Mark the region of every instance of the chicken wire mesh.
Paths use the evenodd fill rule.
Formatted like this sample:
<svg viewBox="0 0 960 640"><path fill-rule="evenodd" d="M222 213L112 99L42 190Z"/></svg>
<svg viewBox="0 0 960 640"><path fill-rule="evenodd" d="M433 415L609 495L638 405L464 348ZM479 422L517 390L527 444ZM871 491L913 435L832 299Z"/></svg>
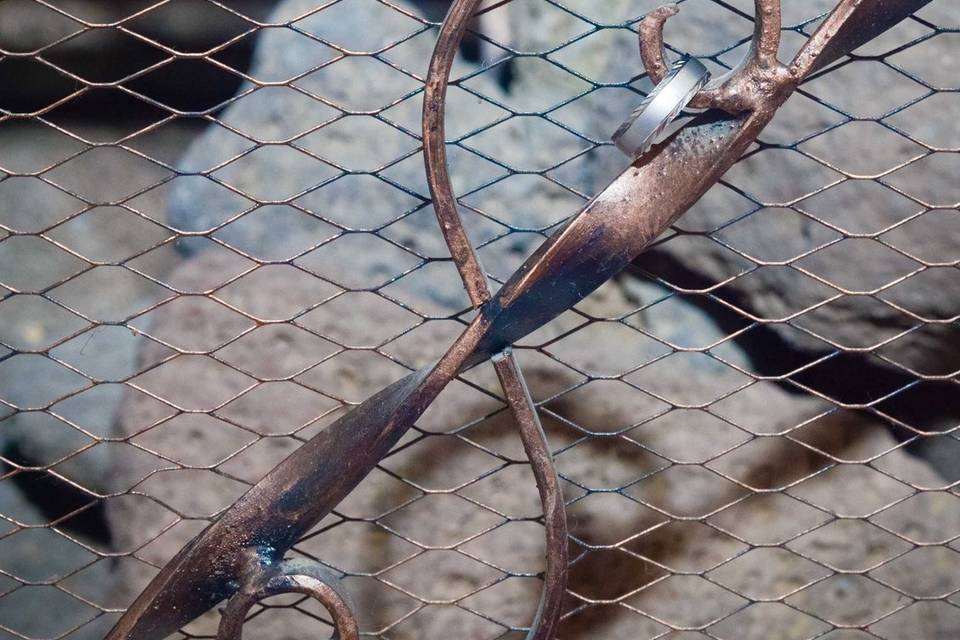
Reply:
<svg viewBox="0 0 960 640"><path fill-rule="evenodd" d="M275 464L355 403L441 354L470 318L469 304L436 225L423 175L419 125L423 79L444 2L385 0L180 1L8 0L0 1L0 203L0 447L0 637L93 639L101 636L164 563ZM801 87L739 164L633 266L517 348L555 456L568 508L571 563L561 638L950 638L960 633L958 535L957 272L957 9L939 0ZM521 638L534 615L544 552L536 487L491 369L482 365L457 379L393 453L294 550L342 572L365 637ZM448 119L450 165L465 224L493 281L502 283L532 250L627 165L606 138L649 88L636 51L636 25L656 1L513 0L480 17L454 69ZM736 64L750 39L752 2L688 0L666 36L674 52L690 52L718 71ZM250 616L247 633L279 638L330 634L328 615L309 599L284 597L267 601ZM792 55L832 2L784 2L783 58ZM183 629L181 637L213 637L218 616L214 612Z"/></svg>

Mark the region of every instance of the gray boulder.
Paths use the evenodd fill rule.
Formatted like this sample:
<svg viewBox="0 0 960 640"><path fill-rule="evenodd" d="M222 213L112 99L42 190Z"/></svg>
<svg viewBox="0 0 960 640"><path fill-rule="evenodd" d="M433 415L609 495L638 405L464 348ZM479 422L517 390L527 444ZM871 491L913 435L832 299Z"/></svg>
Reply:
<svg viewBox="0 0 960 640"><path fill-rule="evenodd" d="M95 493L105 491L111 475L110 459L117 445L94 444L91 437L110 437L123 390L119 382L135 373L137 353L145 339L125 327L100 325L133 317L169 295L169 291L128 270L108 264L128 260L148 274L162 276L178 258L172 250L149 250L170 236L158 225L119 207L97 206L67 221L84 204L34 177L13 177L3 183L0 193L9 204L0 215L3 224L18 232L43 234L81 256L72 255L38 236L19 235L0 241L0 281L20 291L0 300L0 340L19 351L0 364L0 399L24 411L0 410L0 450L15 451L22 462L38 466L49 465L55 472ZM117 148L105 148L82 155L46 175L66 189L75 189L92 202L110 202L163 179L168 173ZM0 136L7 164L23 172L36 171L76 153L82 145L41 125L29 123L5 129ZM178 126L147 142L144 151L159 156L182 153L187 135ZM166 205L163 190L156 188L135 199L135 204L145 215L159 218ZM110 125L76 126L78 132L96 139L124 135ZM94 324L67 309L89 316Z"/></svg>
<svg viewBox="0 0 960 640"><path fill-rule="evenodd" d="M418 88L432 49L431 33L422 33L380 55L400 70L370 57L348 58L299 77L313 67L332 61L339 54L323 44L277 31L265 33L251 72L254 78L297 79L289 86L253 90L253 85L219 117L229 127L212 127L179 164L182 170L199 174L175 179L168 222L178 230L198 232L266 261L299 257L346 286L371 286L384 283L380 274L398 261L410 263L447 255L428 205L418 141L421 97L409 95ZM447 123L448 139L459 141L448 149L454 186L463 197L465 224L492 276L505 279L547 234L580 208L594 185L588 156L603 155L616 167L627 162L564 128L581 124L559 121L555 126L537 117L511 116L509 111L526 108L516 98L541 93L523 88L504 93L492 71L464 81L464 89L451 87ZM344 3L297 24L334 44L370 50L401 40L423 29L423 24L377 3L369 7ZM462 309L462 295L441 283L428 292L442 310ZM539 171L557 166L550 177L574 186L575 191L535 175L510 176L510 169ZM207 239L193 237L179 241L181 249L189 255L211 244ZM359 250L376 257L358 273L350 258ZM358 40L356 20L372 11L378 19L364 18L363 38ZM292 141L298 149L280 146L255 147L269 141ZM455 77L477 70L461 61L454 70ZM284 15L298 15L297 7L284 8ZM631 107L625 98L620 109L625 114ZM319 94L334 107L309 97Z"/></svg>
<svg viewBox="0 0 960 640"><path fill-rule="evenodd" d="M320 272L335 282L351 288L382 286L397 264L411 266L446 253L426 200L429 196L423 177L422 156L418 151L420 96L411 96L418 88L432 49L431 33L421 33L425 24L379 3L351 2L339 4L297 23L298 27L337 46L361 50L381 49L399 40L403 43L382 53L382 61L369 57L348 57L306 74L309 69L335 61L340 53L318 41L282 30L265 32L250 74L256 79L297 79L289 86L242 90L241 97L219 117L227 127L211 127L181 162L181 170L197 173L174 180L169 216L170 225L182 230L207 232L208 237L261 260L290 260ZM471 188L505 173L462 149L451 152L459 188ZM473 99L464 92L453 91L451 131L469 130L491 120L493 108L457 109ZM430 294L440 309L448 312L464 305L455 274L441 265ZM488 239L502 235L507 227L478 215L468 222ZM295 17L314 8L308 1L285 4L278 15ZM181 240L179 246L188 255L211 245L211 241L198 237ZM287 141L290 145L256 147L259 143ZM355 257L360 253L372 258L359 265ZM485 89L496 94L499 89L491 83Z"/></svg>

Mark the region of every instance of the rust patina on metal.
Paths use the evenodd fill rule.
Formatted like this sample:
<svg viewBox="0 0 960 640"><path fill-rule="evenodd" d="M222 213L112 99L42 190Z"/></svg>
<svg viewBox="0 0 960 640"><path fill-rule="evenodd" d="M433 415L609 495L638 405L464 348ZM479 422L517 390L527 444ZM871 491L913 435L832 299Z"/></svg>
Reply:
<svg viewBox="0 0 960 640"><path fill-rule="evenodd" d="M792 92L808 76L899 22L931 0L841 0L788 66L776 60L781 27L780 0L756 0L755 32L748 55L736 68L699 93L692 104L709 110L640 158L541 246L494 296L490 293L486 278L460 222L446 166L443 127L446 88L455 51L482 0L456 0L442 27L426 81L423 136L427 174L439 221L477 315L440 361L387 387L335 422L283 461L168 563L118 621L106 640L160 640L226 599L219 637L224 640L238 640L246 613L256 601L274 594L296 592L314 597L329 610L341 640L358 638L358 625L337 577L316 563L284 560L286 552L349 493L378 464L458 372L492 358L531 461L543 504L547 551L543 597L527 638L539 640L554 637L566 578L566 531L562 494L537 414L509 346L570 308L618 272L700 198L746 150ZM657 82L666 71L661 29L678 8L667 5L647 15L640 30L641 54L650 76Z"/></svg>

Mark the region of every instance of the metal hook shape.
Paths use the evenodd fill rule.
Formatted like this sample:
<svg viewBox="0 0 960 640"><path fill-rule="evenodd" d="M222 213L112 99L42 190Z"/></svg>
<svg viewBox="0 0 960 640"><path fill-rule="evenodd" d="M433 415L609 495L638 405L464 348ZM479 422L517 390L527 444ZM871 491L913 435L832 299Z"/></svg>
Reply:
<svg viewBox="0 0 960 640"><path fill-rule="evenodd" d="M734 115L748 111L757 111L770 103L770 97L791 90L794 77L788 68L777 60L782 22L780 0L755 0L755 27L749 50L741 62L733 69L699 92L689 104L694 108L715 108ZM641 58L653 83L659 83L668 71L663 36L665 21L679 13L679 8L675 3L652 10L642 21L639 32Z"/></svg>
<svg viewBox="0 0 960 640"><path fill-rule="evenodd" d="M251 569L246 585L230 598L222 611L222 618L218 629L217 640L242 640L242 630L250 609L257 603L272 596L296 593L304 594L318 601L331 615L335 629L334 640L359 640L358 626L345 591L336 575L325 567L314 561L296 559Z"/></svg>

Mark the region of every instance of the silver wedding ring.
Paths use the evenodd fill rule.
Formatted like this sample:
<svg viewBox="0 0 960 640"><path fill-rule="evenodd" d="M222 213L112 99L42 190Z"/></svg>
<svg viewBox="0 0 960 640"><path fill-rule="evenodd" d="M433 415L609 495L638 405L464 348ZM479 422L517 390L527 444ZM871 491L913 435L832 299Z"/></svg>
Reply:
<svg viewBox="0 0 960 640"><path fill-rule="evenodd" d="M699 60L692 58L684 58L674 63L665 77L654 88L613 135L612 140L621 151L632 159L636 159L647 151L660 137L666 129L710 79L710 73Z"/></svg>

